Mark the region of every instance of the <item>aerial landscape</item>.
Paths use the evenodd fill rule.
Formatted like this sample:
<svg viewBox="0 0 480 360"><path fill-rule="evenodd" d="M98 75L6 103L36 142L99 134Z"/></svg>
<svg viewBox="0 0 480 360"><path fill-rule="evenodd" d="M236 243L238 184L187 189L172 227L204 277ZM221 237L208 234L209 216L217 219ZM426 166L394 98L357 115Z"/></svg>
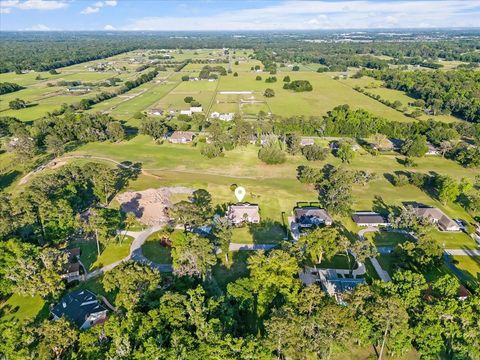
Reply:
<svg viewBox="0 0 480 360"><path fill-rule="evenodd" d="M480 30L478 1L224 1L0 0L0 359L406 359L480 359Z"/></svg>

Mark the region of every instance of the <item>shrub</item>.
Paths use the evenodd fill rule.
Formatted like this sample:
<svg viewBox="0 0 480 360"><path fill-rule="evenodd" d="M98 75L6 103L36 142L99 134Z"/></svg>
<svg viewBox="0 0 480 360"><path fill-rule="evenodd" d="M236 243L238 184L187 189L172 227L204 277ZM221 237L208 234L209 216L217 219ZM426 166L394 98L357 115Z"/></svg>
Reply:
<svg viewBox="0 0 480 360"><path fill-rule="evenodd" d="M294 91L297 92L312 91L313 87L312 86L308 80L296 80L289 83L285 83L283 87L285 89L289 89Z"/></svg>
<svg viewBox="0 0 480 360"><path fill-rule="evenodd" d="M302 153L305 157L306 159L310 161L321 160L325 160L328 154L328 149L322 147L318 145L314 144L315 145L309 145L302 148Z"/></svg>
<svg viewBox="0 0 480 360"><path fill-rule="evenodd" d="M258 153L258 158L262 161L267 164L280 164L285 162L286 158L285 154L281 149L274 145L268 145L261 148Z"/></svg>

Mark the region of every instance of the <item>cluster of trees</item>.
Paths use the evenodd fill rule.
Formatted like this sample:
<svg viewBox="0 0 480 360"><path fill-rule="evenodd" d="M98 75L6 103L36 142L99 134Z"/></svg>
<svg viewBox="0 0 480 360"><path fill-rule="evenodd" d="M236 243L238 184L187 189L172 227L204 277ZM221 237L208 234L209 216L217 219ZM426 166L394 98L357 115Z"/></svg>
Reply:
<svg viewBox="0 0 480 360"><path fill-rule="evenodd" d="M327 164L321 168L315 168L308 166L299 166L297 169L297 178L301 183L314 184L319 193L319 200L322 206L328 210L331 214L349 214L353 202L352 189L352 185L356 184L364 186L377 178L376 174L364 170L356 171L349 170L341 166L337 167Z"/></svg>
<svg viewBox="0 0 480 360"><path fill-rule="evenodd" d="M226 68L218 64L217 66L205 65L201 70L199 74L199 78L202 79L216 78L218 76L214 73L217 73L222 76L226 76L227 74ZM216 75L213 78L212 75Z"/></svg>
<svg viewBox="0 0 480 360"><path fill-rule="evenodd" d="M2 130L0 133L0 137L8 138L12 137L15 139L8 143L8 150L14 152L21 161L26 161L32 158L39 153L47 151L57 156L61 155L65 150L66 145L70 143L84 143L98 141L111 141L115 142L124 139L125 135L125 130L123 126L120 122L116 121L108 115L66 112L63 116L50 116L36 121L31 125L10 117L0 118L0 126Z"/></svg>
<svg viewBox="0 0 480 360"><path fill-rule="evenodd" d="M14 83L7 82L4 82L0 83L0 95L2 95L13 92L18 91L24 89L24 87Z"/></svg>
<svg viewBox="0 0 480 360"><path fill-rule="evenodd" d="M187 358L272 359L326 358L356 349L373 347L379 356L402 357L414 348L424 358L434 358L446 353L453 358L477 358L480 354L478 322L480 314L480 303L478 297L473 296L464 301L457 299L458 281L449 275L443 276L429 285L423 275L408 270L395 273L391 282L376 282L371 285L361 285L350 295L346 295L347 306L338 304L316 285L302 287L298 277L301 264L310 256L331 254L344 238L334 229L324 229L317 234L323 243L317 246L311 241L306 239L308 251L301 251L299 246L253 254L248 259L246 272L237 279L220 288L212 277L188 276L189 270L170 279L145 265L127 262L106 273L102 280L104 289L115 296L115 304L119 311L111 313L107 322L85 331L79 331L64 319L58 321L44 320L38 323L27 320L21 322L5 321L0 324L2 339L0 351L10 358L36 356L47 359L70 358L157 358L162 359ZM179 242L192 243L191 252L203 252L203 248L185 237Z"/></svg>
<svg viewBox="0 0 480 360"><path fill-rule="evenodd" d="M286 82L283 86L284 89L294 90L292 91L297 92L311 91L314 89L308 80L295 80L290 82Z"/></svg>
<svg viewBox="0 0 480 360"><path fill-rule="evenodd" d="M439 114L448 114L452 113L468 121L480 123L480 101L477 94L480 90L480 75L477 71L462 70L440 71L426 71L422 72L416 71L402 71L391 69L382 71L363 71L364 74L380 79L384 80L387 87L404 91L411 96L425 101L425 105L434 115Z"/></svg>
<svg viewBox="0 0 480 360"><path fill-rule="evenodd" d="M459 182L451 177L443 175L431 174L426 174L418 172L399 172L394 174L392 180L394 185L399 186L410 184L414 185L436 198L444 204L456 202L467 210L473 213L480 210L480 188L479 184L467 178L462 178Z"/></svg>
<svg viewBox="0 0 480 360"><path fill-rule="evenodd" d="M21 99L17 98L15 99L10 101L9 104L9 108L15 110L17 110L27 108L28 105L27 105L26 101L25 101Z"/></svg>

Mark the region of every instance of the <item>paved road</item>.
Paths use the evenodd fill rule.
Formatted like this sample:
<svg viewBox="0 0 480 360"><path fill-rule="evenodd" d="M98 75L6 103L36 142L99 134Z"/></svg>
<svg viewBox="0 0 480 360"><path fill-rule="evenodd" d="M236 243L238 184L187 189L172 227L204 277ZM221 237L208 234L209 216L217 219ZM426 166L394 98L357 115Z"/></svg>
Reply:
<svg viewBox="0 0 480 360"><path fill-rule="evenodd" d="M381 280L386 282L391 281L391 278L387 271L383 270L383 269L376 258L370 257L370 260L377 273L381 279Z"/></svg>
<svg viewBox="0 0 480 360"><path fill-rule="evenodd" d="M480 256L480 250L466 249L445 249L444 252L446 255L461 256Z"/></svg>
<svg viewBox="0 0 480 360"><path fill-rule="evenodd" d="M235 243L231 243L229 247L230 252L231 251L249 251L264 250L268 250L273 248L277 246L276 244L247 244Z"/></svg>

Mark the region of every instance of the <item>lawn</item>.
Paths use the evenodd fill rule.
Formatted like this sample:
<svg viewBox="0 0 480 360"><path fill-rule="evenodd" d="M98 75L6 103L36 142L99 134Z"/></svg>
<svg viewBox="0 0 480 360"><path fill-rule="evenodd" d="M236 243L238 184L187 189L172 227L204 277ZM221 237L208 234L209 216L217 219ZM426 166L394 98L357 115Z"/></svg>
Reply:
<svg viewBox="0 0 480 360"><path fill-rule="evenodd" d="M324 268L345 269L349 269L350 267L353 269L357 268L356 261L355 263L355 258L351 255L349 254L347 259L347 255L343 253L339 253L331 258L332 259L326 259L324 258L321 263L316 266L319 268Z"/></svg>
<svg viewBox="0 0 480 360"><path fill-rule="evenodd" d="M1 320L17 320L21 321L27 319L36 319L39 314L42 318L47 316L48 310L44 310L45 304L43 299L39 296L21 296L16 294L12 294L6 301L0 305Z"/></svg>
<svg viewBox="0 0 480 360"><path fill-rule="evenodd" d="M132 238L127 236L125 239L121 238L124 242L120 243L115 242L104 246L101 243L101 253L99 257L97 254L97 246L95 241L76 240L69 243L69 248L80 247L81 251L80 259L87 269L89 271L99 268L125 258L129 254Z"/></svg>
<svg viewBox="0 0 480 360"><path fill-rule="evenodd" d="M144 256L148 259L154 262L161 264L172 264L171 251L170 247L162 245L161 240L161 236L165 232L161 231L150 235L142 246L142 251ZM175 231L169 236L172 240L175 236L179 236L183 234L181 231Z"/></svg>
<svg viewBox="0 0 480 360"><path fill-rule="evenodd" d="M459 270L461 270L470 281L477 286L480 286L480 256L472 256L474 257L466 256L453 256L452 258L455 265Z"/></svg>
<svg viewBox="0 0 480 360"><path fill-rule="evenodd" d="M237 228L233 229L232 243L251 244L275 244L281 242L286 236L284 228L279 222L263 222L260 224L252 224Z"/></svg>
<svg viewBox="0 0 480 360"><path fill-rule="evenodd" d="M380 232L369 232L365 234L365 238L369 240L373 241L376 246L393 246L393 247L410 239L410 237L400 233L392 232L382 231Z"/></svg>

